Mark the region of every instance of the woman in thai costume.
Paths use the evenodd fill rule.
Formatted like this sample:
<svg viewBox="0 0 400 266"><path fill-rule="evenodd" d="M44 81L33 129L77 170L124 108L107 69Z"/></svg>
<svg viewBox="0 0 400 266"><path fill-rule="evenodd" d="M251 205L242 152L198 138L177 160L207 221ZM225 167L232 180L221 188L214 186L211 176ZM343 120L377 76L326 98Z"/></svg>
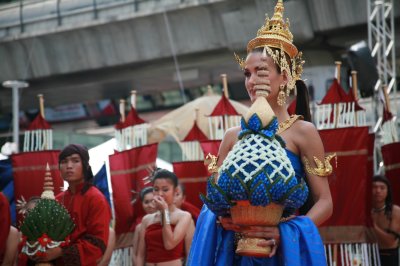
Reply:
<svg viewBox="0 0 400 266"><path fill-rule="evenodd" d="M191 228L193 222L190 213L181 210L176 207L174 203L174 199L176 192L178 183L178 179L175 174L167 170L159 169L155 171L152 177L154 192L154 203L157 210L155 213L144 216L142 220L141 230L139 234L139 244L136 265L178 266L182 265L185 258L185 242L191 243L193 232ZM188 236L188 232L192 232L192 235Z"/></svg>
<svg viewBox="0 0 400 266"><path fill-rule="evenodd" d="M187 265L326 265L323 245L316 226L320 225L330 217L333 209L331 196L327 177L332 171L329 161L330 157L324 159L324 150L322 142L317 130L311 122L307 87L301 79L302 63L301 55L292 42L293 37L289 29L289 24L283 20L283 2L279 0L275 8L275 14L271 19L267 18L264 25L260 28L255 38L249 42L247 48L248 54L246 60L237 59L244 72L245 78L245 86L251 101L255 102L259 94L267 94L267 101L275 116L279 125L276 131L277 137L283 140L287 157L293 168L298 186L302 186L298 199L297 205L286 204L282 219L278 226L253 226L241 228L228 217L220 218L214 206L206 199L197 224ZM242 126L229 129L222 140L216 165L208 167L214 172L213 182L223 188L218 179L226 169L219 169L227 159L232 157L230 152L247 131L253 130L245 127L251 124L242 121ZM242 231L242 236L264 238L256 244L261 247L271 246L270 258L258 258L235 255L235 245L239 236L232 231ZM289 116L286 107L286 98L296 87L297 93L296 112L299 115ZM310 191L307 201L300 212L306 216L294 216L296 210L291 207L303 204ZM209 180L208 191L215 190Z"/></svg>

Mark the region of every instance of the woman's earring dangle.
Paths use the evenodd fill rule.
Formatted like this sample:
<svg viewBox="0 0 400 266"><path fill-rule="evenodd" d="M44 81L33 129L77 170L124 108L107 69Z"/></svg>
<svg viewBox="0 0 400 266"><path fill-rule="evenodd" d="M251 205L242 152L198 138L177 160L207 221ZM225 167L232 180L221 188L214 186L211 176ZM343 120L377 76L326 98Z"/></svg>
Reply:
<svg viewBox="0 0 400 266"><path fill-rule="evenodd" d="M286 102L285 85L281 84L279 87L279 91L277 99L277 102L279 106L283 106L287 103Z"/></svg>

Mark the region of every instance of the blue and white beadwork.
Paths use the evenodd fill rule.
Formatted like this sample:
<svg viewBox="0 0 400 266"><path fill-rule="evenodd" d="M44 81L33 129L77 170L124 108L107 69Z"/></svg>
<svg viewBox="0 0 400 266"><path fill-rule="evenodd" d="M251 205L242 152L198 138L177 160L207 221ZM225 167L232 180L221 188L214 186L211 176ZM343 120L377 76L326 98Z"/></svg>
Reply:
<svg viewBox="0 0 400 266"><path fill-rule="evenodd" d="M241 130L239 134L239 140L228 154L219 170L219 176L217 184L210 178L207 187L207 197L202 196L204 203L213 211L218 215L225 215L229 212L229 208L235 204L235 201L242 200L249 200L251 205L258 206L265 206L271 203L277 203L289 208L297 209L303 205L307 198L308 194L308 189L306 184L303 179L296 178L294 170L284 148L285 145L283 141L276 133L278 126L277 119L274 117L267 127L262 128L262 124L260 119L257 114L253 114L248 121L248 124L243 118L241 122Z"/></svg>

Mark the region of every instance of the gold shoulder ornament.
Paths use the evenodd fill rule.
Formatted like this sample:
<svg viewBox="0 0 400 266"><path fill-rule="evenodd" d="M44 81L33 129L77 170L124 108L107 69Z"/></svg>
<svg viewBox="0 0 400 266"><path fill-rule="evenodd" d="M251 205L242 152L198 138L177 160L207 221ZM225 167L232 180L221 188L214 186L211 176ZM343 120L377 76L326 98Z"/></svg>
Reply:
<svg viewBox="0 0 400 266"><path fill-rule="evenodd" d="M204 161L204 165L207 165L209 173L213 174L218 172L219 167L217 166L218 156L213 155L209 153L206 157Z"/></svg>
<svg viewBox="0 0 400 266"><path fill-rule="evenodd" d="M333 169L331 163L330 165L330 160L335 157L336 159L336 163L337 165L337 160L336 153L335 153L325 157L323 162L318 159L317 157L313 156L314 162L318 166L314 168L310 166L310 164L308 160L305 156L303 157L305 165L305 169L308 173L312 175L316 175L322 177L326 177L330 175L332 173Z"/></svg>

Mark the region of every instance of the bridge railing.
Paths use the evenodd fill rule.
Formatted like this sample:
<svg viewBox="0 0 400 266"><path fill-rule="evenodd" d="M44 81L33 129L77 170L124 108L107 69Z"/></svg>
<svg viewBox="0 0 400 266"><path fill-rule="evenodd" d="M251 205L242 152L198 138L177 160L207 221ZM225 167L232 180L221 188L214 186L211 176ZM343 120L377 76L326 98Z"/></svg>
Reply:
<svg viewBox="0 0 400 266"><path fill-rule="evenodd" d="M17 36L24 33L42 33L54 30L62 26L73 27L83 26L97 21L104 22L122 19L136 13L141 13L145 14L170 9L174 9L200 3L206 3L213 0L33 0L29 1L21 1L8 4L0 5L0 39L3 38Z"/></svg>

